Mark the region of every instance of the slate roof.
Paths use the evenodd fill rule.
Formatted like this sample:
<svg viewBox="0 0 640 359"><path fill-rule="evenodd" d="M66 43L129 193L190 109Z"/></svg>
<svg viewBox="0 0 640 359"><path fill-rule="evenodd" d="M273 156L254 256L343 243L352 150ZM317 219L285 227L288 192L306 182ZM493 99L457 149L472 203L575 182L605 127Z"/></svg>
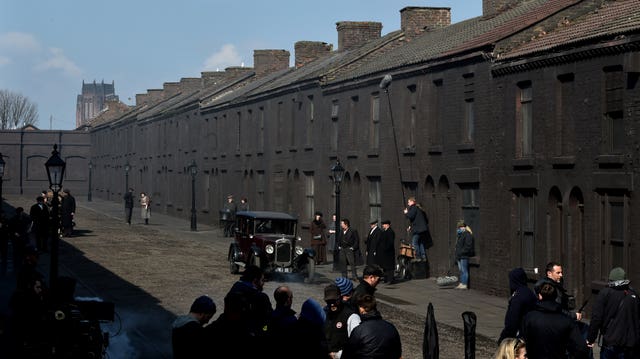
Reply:
<svg viewBox="0 0 640 359"><path fill-rule="evenodd" d="M605 3L598 10L576 19L573 23L562 25L554 30L499 56L498 59L503 60L529 56L542 52L547 52L558 48L571 47L581 42L589 40L593 41L599 38L610 38L623 33L640 32L640 0L619 0Z"/></svg>
<svg viewBox="0 0 640 359"><path fill-rule="evenodd" d="M455 23L443 28L429 31L415 38L400 40L405 43L401 46L395 46L392 51L385 51L383 56L373 56L357 63L336 75L334 81L345 81L406 66L432 62L486 48L491 48L493 44L517 32L527 28L548 17L580 1L580 0L532 0L521 2L518 6L488 18L482 16Z"/></svg>
<svg viewBox="0 0 640 359"><path fill-rule="evenodd" d="M499 61L521 57L569 46L579 42L624 33L640 31L640 0L626 0L608 1L595 11L582 16L576 15L574 10L587 11L595 7L594 3L581 0L521 0L518 5L490 17L481 16L429 31L414 37L408 37L400 30L394 31L354 49L346 51L333 51L318 59L298 68L289 68L257 78L254 72L249 72L222 84L191 92L179 93L151 104L139 106L118 120L147 119L192 103L198 100L203 110L236 103L240 103L281 91L290 91L307 86L331 86L350 81L365 80L394 70L422 66L427 66L451 59L462 58L466 55L481 52ZM555 28L550 28L549 21L556 14L561 20L566 9L566 22L560 21ZM545 26L539 26L543 31L536 31L536 25L546 20Z"/></svg>

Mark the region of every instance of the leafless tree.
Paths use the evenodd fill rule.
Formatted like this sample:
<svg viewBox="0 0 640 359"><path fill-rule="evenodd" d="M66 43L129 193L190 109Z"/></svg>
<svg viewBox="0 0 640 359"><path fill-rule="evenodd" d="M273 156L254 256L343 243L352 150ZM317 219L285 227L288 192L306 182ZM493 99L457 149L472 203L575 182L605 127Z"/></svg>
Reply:
<svg viewBox="0 0 640 359"><path fill-rule="evenodd" d="M38 114L37 105L31 101L27 96L7 90L0 90L0 129L14 129L23 127L27 125L35 125L38 120Z"/></svg>

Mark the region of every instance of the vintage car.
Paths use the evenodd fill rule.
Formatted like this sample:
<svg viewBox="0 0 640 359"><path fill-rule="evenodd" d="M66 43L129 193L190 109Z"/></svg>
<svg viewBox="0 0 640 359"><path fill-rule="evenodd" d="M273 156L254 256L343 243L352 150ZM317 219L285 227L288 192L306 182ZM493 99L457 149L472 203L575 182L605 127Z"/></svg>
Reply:
<svg viewBox="0 0 640 359"><path fill-rule="evenodd" d="M301 238L297 236L297 230L298 222L296 218L286 213L269 211L242 211L236 213L235 230L235 237L229 248L228 258L230 265L230 272L234 274L239 272L241 267L248 265L255 265L260 267L264 270L267 277L280 273L292 273L301 274L307 282L313 281L315 270L314 251L309 248L303 248L301 244Z"/></svg>

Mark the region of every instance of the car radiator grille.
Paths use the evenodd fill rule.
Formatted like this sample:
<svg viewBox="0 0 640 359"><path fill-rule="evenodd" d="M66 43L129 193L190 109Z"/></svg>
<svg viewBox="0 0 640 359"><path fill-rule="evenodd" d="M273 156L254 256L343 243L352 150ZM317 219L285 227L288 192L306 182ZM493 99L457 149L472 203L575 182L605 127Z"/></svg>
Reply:
<svg viewBox="0 0 640 359"><path fill-rule="evenodd" d="M291 242L285 239L276 241L275 254L275 264L279 266L287 266L291 264L291 257L292 253Z"/></svg>

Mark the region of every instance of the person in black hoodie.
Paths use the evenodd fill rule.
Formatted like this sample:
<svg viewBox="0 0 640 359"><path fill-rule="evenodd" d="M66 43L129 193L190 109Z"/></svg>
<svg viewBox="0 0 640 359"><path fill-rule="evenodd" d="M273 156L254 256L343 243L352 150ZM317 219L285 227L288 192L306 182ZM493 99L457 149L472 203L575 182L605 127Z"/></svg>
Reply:
<svg viewBox="0 0 640 359"><path fill-rule="evenodd" d="M630 286L623 268L617 267L610 270L608 286L599 291L596 303L593 308L587 339L588 344L591 348L598 337L598 331L602 335L601 358L638 358L640 354L640 301L636 293Z"/></svg>
<svg viewBox="0 0 640 359"><path fill-rule="evenodd" d="M527 348L528 359L544 359L567 358L567 351L573 359L589 358L589 351L587 345L574 321L562 313L561 304L556 302L557 292L556 287L549 283L544 283L539 289L538 296L539 300L535 309L527 314L523 321L522 332Z"/></svg>
<svg viewBox="0 0 640 359"><path fill-rule="evenodd" d="M509 273L509 283L511 296L510 296L507 310L505 315L504 326L497 343L501 343L504 338L517 338L521 327L522 321L526 314L535 308L536 302L536 297L533 291L527 285L527 276L523 268L514 268Z"/></svg>

